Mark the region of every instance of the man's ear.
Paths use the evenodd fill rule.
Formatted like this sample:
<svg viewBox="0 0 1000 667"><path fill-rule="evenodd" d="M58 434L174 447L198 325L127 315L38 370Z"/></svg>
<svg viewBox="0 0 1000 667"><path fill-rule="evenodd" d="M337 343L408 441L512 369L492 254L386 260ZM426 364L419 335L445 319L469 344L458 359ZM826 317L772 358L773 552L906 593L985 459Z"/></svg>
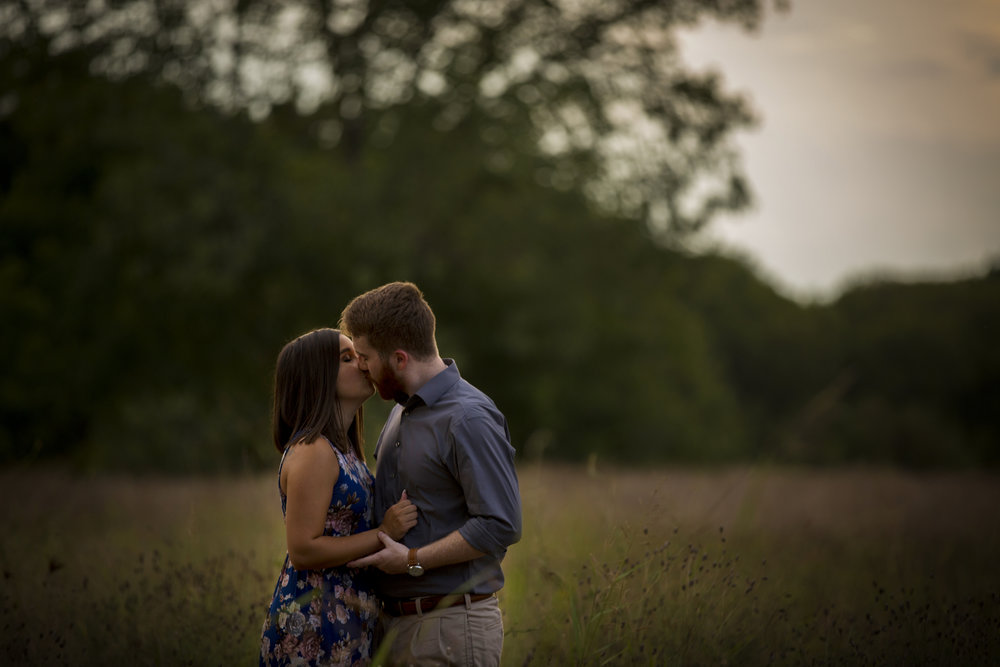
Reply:
<svg viewBox="0 0 1000 667"><path fill-rule="evenodd" d="M395 370L399 372L405 371L409 360L409 356L407 352L401 349L397 349L391 354L390 358Z"/></svg>

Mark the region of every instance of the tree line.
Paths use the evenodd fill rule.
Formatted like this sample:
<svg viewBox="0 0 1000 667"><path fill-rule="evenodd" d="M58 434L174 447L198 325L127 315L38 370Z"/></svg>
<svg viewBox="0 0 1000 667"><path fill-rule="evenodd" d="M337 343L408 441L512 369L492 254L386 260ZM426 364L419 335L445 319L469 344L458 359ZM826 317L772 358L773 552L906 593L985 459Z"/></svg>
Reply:
<svg viewBox="0 0 1000 667"><path fill-rule="evenodd" d="M577 180L562 180L568 159L581 174L598 169L594 154L552 156L538 151L538 129L527 115L513 113L500 124L491 109L471 107L443 127L440 101L418 99L393 112L371 112L365 141L349 150L327 132L338 109L306 113L292 101L274 102L264 118L203 103L151 70L114 78L93 70L107 45L86 43L54 52L47 38L7 40L0 57L0 167L0 457L4 461L69 460L84 468L191 471L249 469L273 466L267 423L273 361L284 342L315 326L335 326L341 309L355 294L393 279L420 284L438 317L441 353L457 358L462 374L489 393L507 415L520 457L644 463L792 462L813 464L875 462L915 466L992 466L998 461L1000 275L928 284L860 283L829 305L805 305L783 298L740 258L687 252L678 229L699 227L697 215L669 234L629 209L601 206ZM372 423L385 407L371 401Z"/></svg>

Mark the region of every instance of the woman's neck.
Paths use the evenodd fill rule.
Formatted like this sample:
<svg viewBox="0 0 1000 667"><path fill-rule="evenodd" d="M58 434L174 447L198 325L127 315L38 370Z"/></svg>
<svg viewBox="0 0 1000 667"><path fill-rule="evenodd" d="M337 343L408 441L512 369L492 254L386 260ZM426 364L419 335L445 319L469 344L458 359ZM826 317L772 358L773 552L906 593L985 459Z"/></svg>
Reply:
<svg viewBox="0 0 1000 667"><path fill-rule="evenodd" d="M353 402L350 403L341 401L339 405L340 417L340 423L343 428L345 437L349 429L349 428L362 404Z"/></svg>

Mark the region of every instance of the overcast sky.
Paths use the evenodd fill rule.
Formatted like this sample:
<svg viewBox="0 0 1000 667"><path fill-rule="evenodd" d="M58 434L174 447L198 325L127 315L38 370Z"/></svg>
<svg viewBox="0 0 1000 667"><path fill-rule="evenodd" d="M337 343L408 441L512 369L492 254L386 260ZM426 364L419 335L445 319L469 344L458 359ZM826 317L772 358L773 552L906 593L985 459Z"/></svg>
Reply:
<svg viewBox="0 0 1000 667"><path fill-rule="evenodd" d="M762 126L739 137L745 168L756 192L755 210L716 221L713 236L751 255L763 274L787 294L803 298L830 298L850 277L886 271L903 278L979 274L993 261L1000 262L1000 0L793 0L789 13L769 15L758 34L710 23L681 38L683 58L698 69L712 66L722 71L728 88L747 94L762 117Z"/></svg>

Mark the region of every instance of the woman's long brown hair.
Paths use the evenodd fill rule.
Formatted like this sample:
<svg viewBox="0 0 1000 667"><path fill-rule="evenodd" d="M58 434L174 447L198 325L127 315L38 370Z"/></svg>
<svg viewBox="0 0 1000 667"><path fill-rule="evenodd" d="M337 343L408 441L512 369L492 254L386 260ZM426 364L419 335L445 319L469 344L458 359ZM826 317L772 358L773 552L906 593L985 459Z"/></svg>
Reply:
<svg viewBox="0 0 1000 667"><path fill-rule="evenodd" d="M279 354L275 370L272 427L274 445L282 453L288 445L300 442L312 442L322 434L343 452L352 451L363 461L363 408L359 408L350 424L346 426L340 423L339 397L336 389L340 363L340 331L329 328L322 328L304 334L286 344Z"/></svg>

